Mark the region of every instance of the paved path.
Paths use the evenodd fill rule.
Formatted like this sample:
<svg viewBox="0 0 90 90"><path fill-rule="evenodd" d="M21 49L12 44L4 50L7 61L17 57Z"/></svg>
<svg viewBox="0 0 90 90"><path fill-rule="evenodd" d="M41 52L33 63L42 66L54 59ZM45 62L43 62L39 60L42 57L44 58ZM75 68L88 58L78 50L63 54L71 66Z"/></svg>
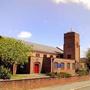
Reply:
<svg viewBox="0 0 90 90"><path fill-rule="evenodd" d="M90 90L90 86L90 80L87 81L77 82L71 84L65 85L60 86L60 85L48 87L45 88L35 89L34 90ZM87 87L85 86L89 86L89 87L85 88L80 88L83 87ZM80 89L78 89L78 88L79 88Z"/></svg>
<svg viewBox="0 0 90 90"><path fill-rule="evenodd" d="M85 87L77 89L75 90L90 90L90 86L86 86L88 87Z"/></svg>

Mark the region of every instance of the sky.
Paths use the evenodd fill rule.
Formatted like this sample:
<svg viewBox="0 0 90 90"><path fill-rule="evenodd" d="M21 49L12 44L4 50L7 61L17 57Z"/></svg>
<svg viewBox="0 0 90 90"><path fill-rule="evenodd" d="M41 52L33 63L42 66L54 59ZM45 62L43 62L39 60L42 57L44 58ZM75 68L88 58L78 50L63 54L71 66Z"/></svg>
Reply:
<svg viewBox="0 0 90 90"><path fill-rule="evenodd" d="M55 46L60 46L62 49L63 43L64 32L65 33L71 31L71 27L72 28L74 32L78 32L80 35L81 56L81 57L85 56L86 51L90 46L90 38L89 40L90 34L90 0L0 0L0 35L4 36L11 37L19 39L23 39L32 42L34 42L47 45L57 47Z"/></svg>

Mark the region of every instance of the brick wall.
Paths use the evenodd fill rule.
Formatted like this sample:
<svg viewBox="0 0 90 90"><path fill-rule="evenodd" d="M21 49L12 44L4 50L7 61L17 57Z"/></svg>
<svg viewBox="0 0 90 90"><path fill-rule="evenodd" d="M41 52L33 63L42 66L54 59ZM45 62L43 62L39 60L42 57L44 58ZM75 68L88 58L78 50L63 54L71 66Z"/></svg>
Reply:
<svg viewBox="0 0 90 90"><path fill-rule="evenodd" d="M84 76L80 77L76 77L66 78L61 79L55 78L49 78L35 79L30 79L16 80L10 80L0 81L0 90L31 90L35 88L46 87L46 86L59 85L57 84L61 85L70 83L80 81L86 80L90 80L90 76Z"/></svg>

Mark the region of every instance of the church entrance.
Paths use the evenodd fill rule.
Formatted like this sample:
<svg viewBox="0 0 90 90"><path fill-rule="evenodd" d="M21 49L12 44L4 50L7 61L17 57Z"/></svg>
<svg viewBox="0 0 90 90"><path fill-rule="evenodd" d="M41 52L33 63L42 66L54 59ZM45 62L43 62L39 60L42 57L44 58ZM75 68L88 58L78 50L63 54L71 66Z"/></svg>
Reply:
<svg viewBox="0 0 90 90"><path fill-rule="evenodd" d="M34 73L39 73L40 71L40 63L38 62L34 64Z"/></svg>

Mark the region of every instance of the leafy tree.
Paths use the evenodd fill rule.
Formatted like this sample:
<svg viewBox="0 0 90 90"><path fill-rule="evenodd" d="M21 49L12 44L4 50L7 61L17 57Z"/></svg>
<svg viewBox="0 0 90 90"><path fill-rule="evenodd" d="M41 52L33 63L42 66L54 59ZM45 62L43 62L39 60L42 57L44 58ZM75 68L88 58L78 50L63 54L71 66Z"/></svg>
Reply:
<svg viewBox="0 0 90 90"><path fill-rule="evenodd" d="M28 61L28 55L29 55L31 50L31 46L26 45L25 43L20 40L16 40L16 39L4 37L0 36L0 61L2 65L2 63L6 66L13 65L14 63L17 64L21 64L22 62L22 64Z"/></svg>
<svg viewBox="0 0 90 90"><path fill-rule="evenodd" d="M86 60L88 70L90 71L90 49L88 49L87 54L86 52L87 62Z"/></svg>

